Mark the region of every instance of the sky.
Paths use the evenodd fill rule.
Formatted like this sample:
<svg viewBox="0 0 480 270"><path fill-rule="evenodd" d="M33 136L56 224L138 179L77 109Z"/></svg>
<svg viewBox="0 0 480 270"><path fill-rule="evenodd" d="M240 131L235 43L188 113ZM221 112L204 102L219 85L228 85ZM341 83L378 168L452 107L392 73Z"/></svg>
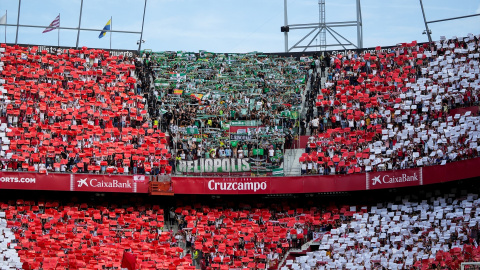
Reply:
<svg viewBox="0 0 480 270"><path fill-rule="evenodd" d="M284 25L284 0L279 0L147 0L142 49L150 49L154 51L178 51L197 52L202 49L211 52L239 53L254 52L284 52L284 35L280 31L280 27ZM399 43L412 41L423 42L428 41L427 36L422 34L424 26L419 0L362 0L361 5L363 24L363 47L390 46ZM112 18L112 30L141 31L144 0L83 0L81 28L102 29L109 19ZM19 24L28 25L49 25L59 13L61 26L78 28L81 0L21 0ZM480 13L480 0L423 0L427 21ZM480 16L459 20L429 24L433 40L438 40L442 36L465 36L469 33L480 34ZM288 23L293 24L314 23L319 21L319 6L317 0L288 0ZM326 22L356 21L355 0L325 0ZM42 35L43 29L20 27L18 33L18 43L22 44L57 45L58 34L56 30ZM79 46L108 49L110 45L110 35L98 39L99 31L80 31ZM139 34L112 33L112 49L138 49ZM7 13L7 24L17 24L19 0L0 0L0 17ZM60 30L59 46L76 46L77 30ZM351 42L357 44L356 27L333 28ZM289 37L289 46L293 45L308 33L310 29L290 30ZM6 27L6 43L15 43L16 27ZM0 26L0 42L5 42L5 27ZM336 42L327 32L327 44ZM307 45L314 36L310 36L301 45ZM311 44L319 44L318 38Z"/></svg>

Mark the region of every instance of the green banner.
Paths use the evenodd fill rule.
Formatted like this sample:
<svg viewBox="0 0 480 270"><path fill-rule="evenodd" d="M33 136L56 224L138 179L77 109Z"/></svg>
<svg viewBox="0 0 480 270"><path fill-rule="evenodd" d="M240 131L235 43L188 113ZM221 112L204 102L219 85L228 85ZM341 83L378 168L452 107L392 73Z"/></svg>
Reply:
<svg viewBox="0 0 480 270"><path fill-rule="evenodd" d="M277 169L273 169L272 171L272 175L275 176L284 176L284 172L283 168L279 168Z"/></svg>
<svg viewBox="0 0 480 270"><path fill-rule="evenodd" d="M262 124L258 121L254 120L238 120L236 121L232 121L228 124L231 126L257 126Z"/></svg>
<svg viewBox="0 0 480 270"><path fill-rule="evenodd" d="M191 135L200 134L198 128L196 127L190 128L192 127L188 127L186 130L188 135Z"/></svg>

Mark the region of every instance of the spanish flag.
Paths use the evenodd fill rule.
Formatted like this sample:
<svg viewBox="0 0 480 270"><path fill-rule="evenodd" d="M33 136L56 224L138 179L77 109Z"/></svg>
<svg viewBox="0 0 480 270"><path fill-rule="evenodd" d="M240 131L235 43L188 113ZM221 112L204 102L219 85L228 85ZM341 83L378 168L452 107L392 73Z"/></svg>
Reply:
<svg viewBox="0 0 480 270"><path fill-rule="evenodd" d="M201 101L203 96L203 94L191 94L190 96L196 99L196 100Z"/></svg>
<svg viewBox="0 0 480 270"><path fill-rule="evenodd" d="M106 31L111 29L111 18L104 27L99 36L99 38L101 38L105 36L107 32Z"/></svg>
<svg viewBox="0 0 480 270"><path fill-rule="evenodd" d="M174 95L182 95L183 91L184 90L178 89L174 89L174 93L173 91Z"/></svg>

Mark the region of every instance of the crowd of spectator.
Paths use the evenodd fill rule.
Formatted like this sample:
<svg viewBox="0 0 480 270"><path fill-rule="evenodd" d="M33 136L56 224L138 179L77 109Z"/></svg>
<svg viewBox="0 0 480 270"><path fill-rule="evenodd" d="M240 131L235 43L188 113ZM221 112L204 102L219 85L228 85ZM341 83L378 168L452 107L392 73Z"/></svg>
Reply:
<svg viewBox="0 0 480 270"><path fill-rule="evenodd" d="M282 166L285 148L290 148L296 135L310 133L305 154L300 158L302 174L344 174L437 165L478 156L479 150L479 37L471 34L463 38L442 39L430 44L404 43L386 50L379 48L361 53L353 51L331 55L295 58L259 54L216 54L205 52L198 54L179 52L145 53L136 58L110 55L107 51L84 48L47 51L32 47L1 45L0 106L0 165L2 170L48 172L143 174L171 174L181 167L178 163L210 158L249 159L250 166L263 172ZM300 114L303 99L306 112L304 118Z"/></svg>
<svg viewBox="0 0 480 270"><path fill-rule="evenodd" d="M270 205L260 208L254 208L245 204L228 208L211 208L206 205L196 204L191 206L172 208L166 220L161 206L145 204L139 199L124 199L120 205L113 202L80 202L75 198L70 201L17 200L0 203L0 255L0 268L6 266L10 269L49 269L53 268L86 269L101 265L101 269L120 269L124 252L134 254L136 258L136 269L190 269L192 265L202 269L270 269L276 266L290 247L298 247L311 239L313 230L330 230L335 223L333 219L324 219L317 208L291 208L287 205L281 206Z"/></svg>
<svg viewBox="0 0 480 270"><path fill-rule="evenodd" d="M305 68L293 58L280 58L256 54L231 55L227 60L223 55L209 54L203 57L186 57L175 54L145 54L136 58L110 55L107 51L84 48L52 51L40 50L36 46L26 47L1 44L0 53L2 70L0 80L2 94L0 99L1 166L3 170L49 172L144 174L169 174L174 171L178 161L203 158L238 158L255 157L262 165L278 166L282 163L285 139L292 141L297 114L295 106L300 104L300 89L302 88ZM240 130L230 131L228 127L234 121L244 121L252 125Z"/></svg>
<svg viewBox="0 0 480 270"><path fill-rule="evenodd" d="M398 203L381 203L376 206L372 206L362 213L356 213L350 218L345 219L340 226L323 235L319 242L320 246L318 251L309 252L305 255L287 261L282 270L293 269L319 270L324 269L459 269L462 262L480 262L480 249L478 245L480 240L479 228L480 220L480 200L477 193L460 196L453 193L440 196L432 196L427 200L413 201L407 196Z"/></svg>
<svg viewBox="0 0 480 270"><path fill-rule="evenodd" d="M60 49L55 52L41 51L35 46L26 47L1 44L0 108L3 118L0 128L1 144L1 169L17 171L58 172L120 173L131 174L169 174L172 170L172 158L166 146L166 135L152 122L142 91L136 87L136 80L133 76L135 69L135 59L122 56L111 56L107 51L83 48L79 49Z"/></svg>
<svg viewBox="0 0 480 270"><path fill-rule="evenodd" d="M158 116L158 122L162 129L168 131L172 139L171 147L178 160L192 161L201 158L254 158L265 167L278 167L282 161L285 141L292 141L298 121L298 108L302 100L300 94L303 87L306 67L295 58L263 55L259 53L231 55L207 53L196 54L181 52L162 52L164 53L144 54L141 60L146 69L145 77L149 77L147 81L154 81L154 87L149 94L149 102L156 105L153 115ZM245 128L232 129L238 122Z"/></svg>
<svg viewBox="0 0 480 270"><path fill-rule="evenodd" d="M0 205L0 269L53 269L57 268L88 269L99 266L103 269L120 269L125 252L135 256L135 269L267 269L383 269L459 269L460 263L480 261L480 202L477 183L473 181L467 192L466 186L454 184L449 186L459 188L398 193L395 198L384 195L366 200L355 198L346 198L299 201L295 199L261 200L248 200L188 203L186 199L179 199L175 204L180 205L165 211L162 206L145 203L142 198L108 199L96 199L88 202L74 197L66 200L4 200ZM294 249L308 253L294 258ZM319 246L313 252L312 246Z"/></svg>
<svg viewBox="0 0 480 270"><path fill-rule="evenodd" d="M216 269L222 266L229 266L225 269L237 268L242 269L275 269L283 257L290 248L301 248L302 244L311 240L315 232L330 230L339 220L339 215L323 214L316 208L291 208L287 205L283 206L275 205L262 208L255 208L246 204L241 204L239 210L235 211L231 208L218 208L212 209L207 206L197 205L193 208L189 206L170 210L172 219L179 229L179 239L191 254L198 254L193 261L203 269ZM339 211L332 208L330 211Z"/></svg>
<svg viewBox="0 0 480 270"><path fill-rule="evenodd" d="M72 203L64 204L59 201L30 201L17 200L0 204L0 232L4 236L0 241L0 266L4 269L32 269L121 269L123 255L128 252L136 255L136 269L173 269L179 269L191 265L191 259L187 256L183 256L183 250L179 248L172 231L164 229L164 219L163 210L158 206L145 206L140 203L127 207L107 203L103 205L80 203Z"/></svg>
<svg viewBox="0 0 480 270"><path fill-rule="evenodd" d="M379 171L442 164L459 160L477 157L479 153L480 121L478 110L480 93L479 64L479 36L469 34L468 37L445 39L429 44L403 43L386 51L380 48L359 54L353 51L327 56L316 61L320 66L310 72L306 96L306 118L301 124L301 133L305 135L305 129L309 128L311 136L306 146L306 153L300 158L302 174L346 174L358 172ZM322 84L322 70L325 70L325 83ZM461 114L459 108L466 108Z"/></svg>

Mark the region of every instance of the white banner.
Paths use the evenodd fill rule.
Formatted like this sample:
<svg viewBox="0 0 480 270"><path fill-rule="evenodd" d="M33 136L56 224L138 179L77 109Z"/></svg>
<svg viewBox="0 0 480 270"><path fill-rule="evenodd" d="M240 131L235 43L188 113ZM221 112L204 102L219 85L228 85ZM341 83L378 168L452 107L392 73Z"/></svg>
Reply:
<svg viewBox="0 0 480 270"><path fill-rule="evenodd" d="M177 169L180 172L191 172L195 173L212 172L246 172L251 171L250 165L247 159L238 159L234 158L228 159L206 159L202 158L197 160L191 161L185 161L183 160L179 162Z"/></svg>

